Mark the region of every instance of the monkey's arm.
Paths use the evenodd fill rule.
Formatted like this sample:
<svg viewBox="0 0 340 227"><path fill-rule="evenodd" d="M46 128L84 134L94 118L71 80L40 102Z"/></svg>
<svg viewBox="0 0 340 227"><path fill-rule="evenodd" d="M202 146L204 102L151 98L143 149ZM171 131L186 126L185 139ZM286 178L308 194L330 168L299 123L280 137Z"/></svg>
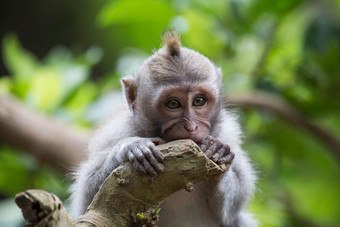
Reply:
<svg viewBox="0 0 340 227"><path fill-rule="evenodd" d="M161 162L163 162L163 155L155 146L155 144L159 144L163 142L158 138L127 137L127 138L121 140L114 145L109 145L113 143L108 143L109 147L99 152L92 152L88 160L83 164L81 166L76 175L76 181L72 188L73 193L71 199L72 203L71 206L73 215L78 216L84 213L86 208L90 203L102 184L109 174L123 162L129 160L138 171L152 175L157 175L157 173L163 172L164 168Z"/></svg>
<svg viewBox="0 0 340 227"><path fill-rule="evenodd" d="M107 150L103 151L99 156L91 155L89 159L86 162L82 163L75 175L76 180L72 186L71 189L72 194L70 199L71 201L71 212L72 216L77 217L85 212L86 209L99 189L101 185L106 178L112 170L119 166L119 161L115 158L111 160L111 167L107 161L109 154L115 152L119 149L113 148L111 151Z"/></svg>
<svg viewBox="0 0 340 227"><path fill-rule="evenodd" d="M256 226L256 222L244 211L245 206L250 196L253 192L255 188L255 175L248 158L238 145L237 147L232 147L233 152L235 153L235 157L228 171L224 173L220 181L218 183L213 179L210 180L212 184L210 190L211 195L209 202L210 207L214 210L223 225L230 226Z"/></svg>

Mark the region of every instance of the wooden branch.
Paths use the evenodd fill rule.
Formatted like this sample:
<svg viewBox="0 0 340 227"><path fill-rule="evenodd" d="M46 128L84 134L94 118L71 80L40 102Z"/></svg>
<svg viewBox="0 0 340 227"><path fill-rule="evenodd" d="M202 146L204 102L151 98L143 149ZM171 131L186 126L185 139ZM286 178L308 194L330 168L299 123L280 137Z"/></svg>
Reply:
<svg viewBox="0 0 340 227"><path fill-rule="evenodd" d="M22 210L26 222L26 226L90 226L116 226L120 227L129 226L154 226L157 219L158 208L165 198L175 192L184 188L189 191L193 191L193 184L208 179L209 176L219 175L228 170L229 166L219 166L206 157L196 144L190 140L181 140L158 146L165 157L164 162L165 172L154 177L138 172L130 163L126 163L115 169L105 181L89 206L85 214L73 222L62 206L60 200L50 193L38 190L29 190L16 196L16 203Z"/></svg>
<svg viewBox="0 0 340 227"><path fill-rule="evenodd" d="M32 189L21 193L17 194L15 200L16 204L21 208L25 221L25 227L32 227L61 226L73 226L73 220L68 214L66 210L63 206L61 201L58 197L51 193L45 191Z"/></svg>
<svg viewBox="0 0 340 227"><path fill-rule="evenodd" d="M306 116L304 116L295 109L288 103L283 99L278 96L266 92L258 91L252 91L252 92L240 94L232 96L225 98L225 102L229 104L240 105L244 107L252 107L269 110L273 112L281 117L288 122L295 126L298 126L305 129L313 136L322 143L326 147L328 147L333 156L340 160L340 140L334 135L328 131L324 128L308 120Z"/></svg>
<svg viewBox="0 0 340 227"><path fill-rule="evenodd" d="M77 165L86 153L85 152L89 136L82 132L76 131L69 127L47 117L32 111L14 98L9 96L0 95L0 140L12 146L22 149L26 152L30 153L43 163L46 163L58 170L65 172L69 172L71 168Z"/></svg>

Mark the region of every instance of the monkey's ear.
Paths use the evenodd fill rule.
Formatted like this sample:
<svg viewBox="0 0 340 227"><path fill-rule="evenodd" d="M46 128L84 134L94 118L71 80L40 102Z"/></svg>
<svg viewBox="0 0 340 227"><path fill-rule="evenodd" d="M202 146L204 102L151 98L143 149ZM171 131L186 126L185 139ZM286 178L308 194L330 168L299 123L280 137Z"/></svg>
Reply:
<svg viewBox="0 0 340 227"><path fill-rule="evenodd" d="M137 88L136 81L132 78L122 78L121 80L122 86L123 84L124 91L130 110L134 110L135 106L135 103L137 95Z"/></svg>
<svg viewBox="0 0 340 227"><path fill-rule="evenodd" d="M218 86L219 84L218 89L220 89L221 91L222 87L222 69L220 67L216 67L215 65L215 69L217 76L218 84L217 82Z"/></svg>
<svg viewBox="0 0 340 227"><path fill-rule="evenodd" d="M222 69L220 67L216 67L215 65L215 70L219 79L222 79Z"/></svg>

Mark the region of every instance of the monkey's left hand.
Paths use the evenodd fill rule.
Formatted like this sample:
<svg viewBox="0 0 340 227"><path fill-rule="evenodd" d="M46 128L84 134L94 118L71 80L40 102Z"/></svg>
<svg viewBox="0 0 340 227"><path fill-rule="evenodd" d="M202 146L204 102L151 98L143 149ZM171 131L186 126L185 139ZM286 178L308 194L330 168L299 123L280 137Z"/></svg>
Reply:
<svg viewBox="0 0 340 227"><path fill-rule="evenodd" d="M201 149L205 154L205 155L213 161L218 164L231 164L233 160L235 155L234 153L230 151L230 147L228 144L224 144L220 139L215 138L211 136L207 136L207 137L203 139L199 145Z"/></svg>

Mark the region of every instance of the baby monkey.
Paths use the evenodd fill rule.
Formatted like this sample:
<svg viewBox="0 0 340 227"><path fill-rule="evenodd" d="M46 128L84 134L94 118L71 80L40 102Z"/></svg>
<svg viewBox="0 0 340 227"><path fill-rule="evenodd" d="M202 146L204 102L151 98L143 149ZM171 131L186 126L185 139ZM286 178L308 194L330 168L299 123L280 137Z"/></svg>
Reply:
<svg viewBox="0 0 340 227"><path fill-rule="evenodd" d="M180 227L201 227L227 226L240 227L257 226L256 222L245 209L249 197L254 189L255 175L246 153L241 148L241 131L236 118L233 114L222 108L222 92L221 71L210 60L195 51L182 47L176 32L169 32L164 35L164 46L156 52L144 62L137 72L135 78L125 78L121 80L129 109L124 113L110 121L97 131L89 146L89 158L81 164L75 175L76 179L72 187L71 206L74 217L83 214L104 181L109 174L123 162L130 161L138 171L154 176L165 171L163 164L163 155L155 145L180 139L190 139L196 142L208 158L219 164L231 164L229 171L223 174L220 180L209 179L194 185L195 191L190 193L182 189L168 197L161 206L159 226Z"/></svg>

